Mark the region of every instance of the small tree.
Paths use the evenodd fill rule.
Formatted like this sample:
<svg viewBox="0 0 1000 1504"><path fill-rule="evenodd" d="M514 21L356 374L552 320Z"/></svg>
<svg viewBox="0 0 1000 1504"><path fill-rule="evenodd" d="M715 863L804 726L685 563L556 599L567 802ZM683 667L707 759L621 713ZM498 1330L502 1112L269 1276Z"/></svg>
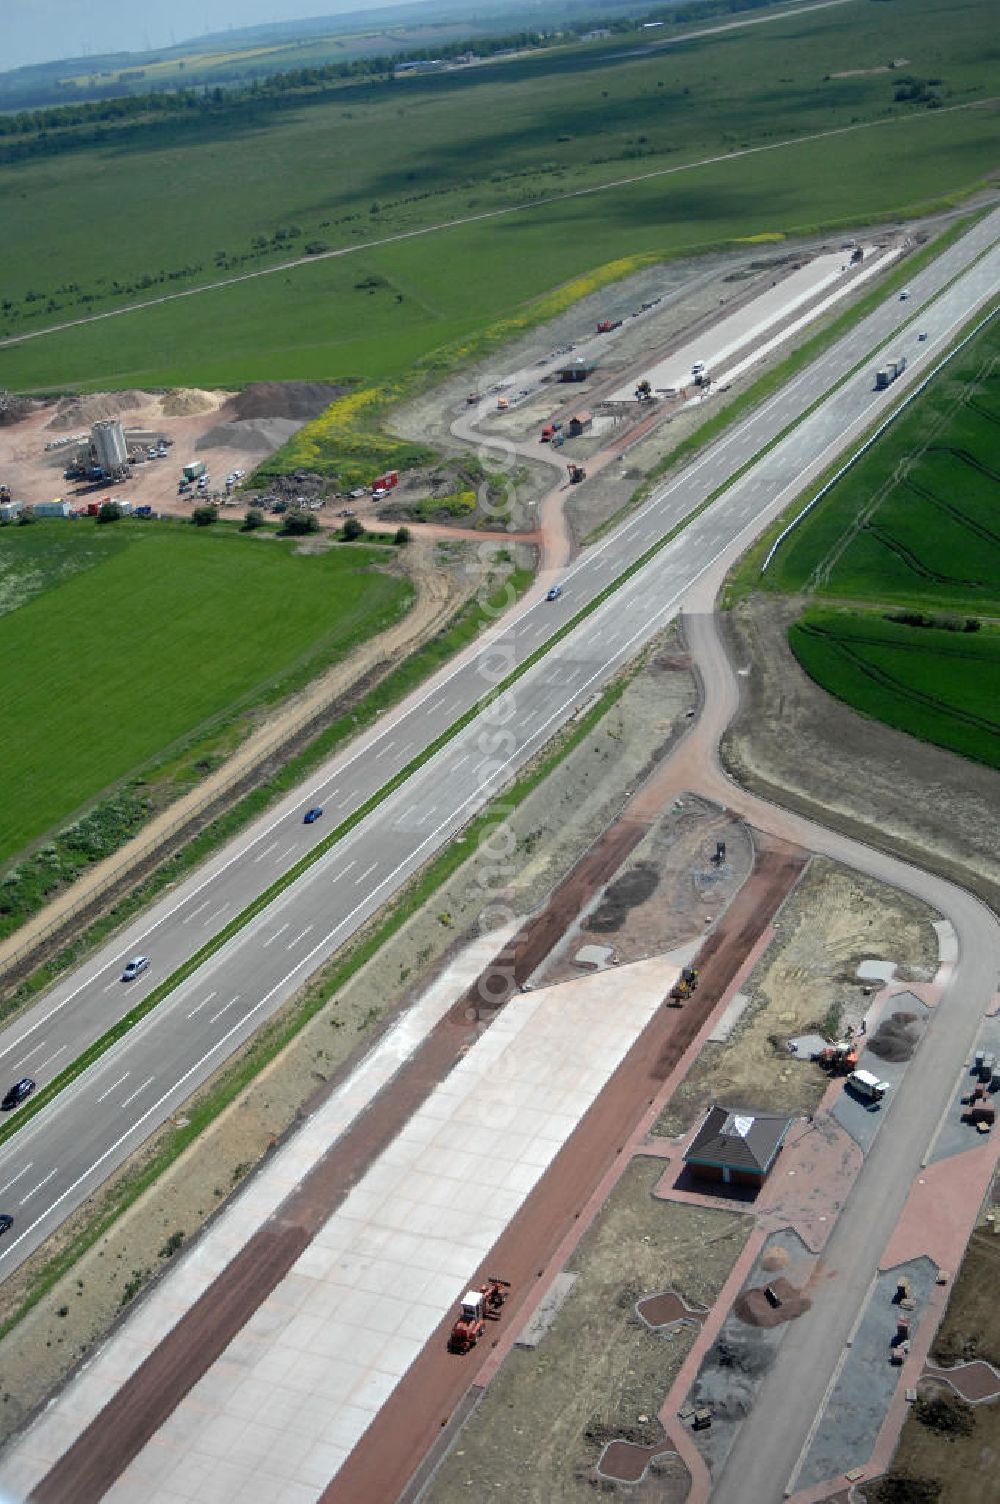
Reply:
<svg viewBox="0 0 1000 1504"><path fill-rule="evenodd" d="M217 522L219 515L219 508L213 504L195 506L190 519L195 526L202 527L209 526Z"/></svg>
<svg viewBox="0 0 1000 1504"><path fill-rule="evenodd" d="M283 535L290 536L302 536L316 532L320 529L318 521L313 513L302 508L292 508L286 514L279 532Z"/></svg>
<svg viewBox="0 0 1000 1504"><path fill-rule="evenodd" d="M393 541L396 546L406 546L411 540L411 534L409 528L404 525L398 528L394 536Z"/></svg>
<svg viewBox="0 0 1000 1504"><path fill-rule="evenodd" d="M96 520L98 524L104 524L116 522L123 516L119 503L110 499L101 503Z"/></svg>
<svg viewBox="0 0 1000 1504"><path fill-rule="evenodd" d="M249 508L246 513L241 529L241 531L252 531L258 529L264 525L265 519L264 512L258 508Z"/></svg>
<svg viewBox="0 0 1000 1504"><path fill-rule="evenodd" d="M348 542L356 541L364 536L364 528L357 518L348 518L345 522L342 529L342 535L343 541Z"/></svg>
<svg viewBox="0 0 1000 1504"><path fill-rule="evenodd" d="M33 524L38 520L32 506L26 506L18 513L17 522L19 526L24 526Z"/></svg>

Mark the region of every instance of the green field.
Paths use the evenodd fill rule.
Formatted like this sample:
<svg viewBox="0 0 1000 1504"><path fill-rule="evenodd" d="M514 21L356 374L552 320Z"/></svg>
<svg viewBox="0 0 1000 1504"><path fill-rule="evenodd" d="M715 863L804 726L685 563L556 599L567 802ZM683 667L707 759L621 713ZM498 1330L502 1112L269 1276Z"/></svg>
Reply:
<svg viewBox="0 0 1000 1504"><path fill-rule="evenodd" d="M766 577L770 588L844 599L893 602L929 608L1000 616L1000 321L998 317L946 368L870 452L844 477L781 546Z"/></svg>
<svg viewBox="0 0 1000 1504"><path fill-rule="evenodd" d="M413 594L407 581L377 569L388 550L352 545L305 557L280 540L128 522L109 528L56 522L0 532L0 587L23 601L0 618L0 656L18 672L8 676L0 735L0 760L6 771L0 801L0 863L61 823L96 796L232 708L269 698L336 659L407 610ZM64 548L71 529L81 551L71 558Z"/></svg>
<svg viewBox="0 0 1000 1504"><path fill-rule="evenodd" d="M966 192L996 167L995 113L989 108L956 108L984 100L992 82L988 4L981 0L956 8L939 0L847 4L631 57L618 38L593 48L557 50L469 72L338 89L286 108L207 120L198 132L170 124L121 130L106 142L1 167L0 184L18 207L7 228L2 330L12 334L259 267L314 242L342 248L503 208L520 211L300 268L1 350L2 382L23 389L120 384L230 383L262 377L315 376L377 380L501 317L558 283L626 254L670 255L756 233L793 231L896 214ZM921 103L897 99L901 72L833 76L912 54L915 30L921 35L920 57L904 75L939 79ZM650 172L661 175L584 197L564 196Z"/></svg>
<svg viewBox="0 0 1000 1504"><path fill-rule="evenodd" d="M988 765L1000 768L1000 473L1000 319L994 319L936 378L872 448L824 497L779 549L766 576L755 581L768 589L845 603L812 605L790 629L789 642L800 664L817 683L864 714ZM759 566L759 557L740 570L744 586Z"/></svg>
<svg viewBox="0 0 1000 1504"><path fill-rule="evenodd" d="M866 715L975 760L1000 768L1000 631L996 627L974 633L910 627L870 613L849 613L817 608L808 610L790 630L790 645L805 671L824 688Z"/></svg>

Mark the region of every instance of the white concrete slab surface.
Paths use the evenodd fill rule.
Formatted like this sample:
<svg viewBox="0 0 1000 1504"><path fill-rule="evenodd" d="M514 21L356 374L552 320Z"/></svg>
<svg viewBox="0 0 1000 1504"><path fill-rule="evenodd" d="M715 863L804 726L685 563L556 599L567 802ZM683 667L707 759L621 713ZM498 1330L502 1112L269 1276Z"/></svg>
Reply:
<svg viewBox="0 0 1000 1504"><path fill-rule="evenodd" d="M386 1150L217 1363L204 1376L106 1497L114 1503L164 1504L315 1500L466 1286L471 1276L619 1064L674 982L678 967L660 957L519 996L508 1006ZM0 1485L24 1494L35 1484L328 1144L363 1103L364 1087L396 1067L377 1050L244 1194L0 1463ZM414 1044L462 990L438 986L396 1028ZM493 935L471 975L499 948ZM258 1192L269 1182L265 1207Z"/></svg>

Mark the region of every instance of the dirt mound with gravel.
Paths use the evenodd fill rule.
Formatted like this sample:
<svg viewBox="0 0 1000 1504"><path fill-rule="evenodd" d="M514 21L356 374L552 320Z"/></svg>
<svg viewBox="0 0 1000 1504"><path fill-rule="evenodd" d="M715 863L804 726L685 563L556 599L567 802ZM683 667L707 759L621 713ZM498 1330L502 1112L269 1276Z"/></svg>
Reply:
<svg viewBox="0 0 1000 1504"><path fill-rule="evenodd" d="M867 1041L867 1048L880 1059L892 1062L908 1061L912 1056L920 1037L919 1023L915 1015L907 1013L896 1013L883 1020L876 1031Z"/></svg>
<svg viewBox="0 0 1000 1504"><path fill-rule="evenodd" d="M65 430L84 427L103 419L117 417L124 413L155 405L157 398L150 393L137 389L128 389L119 392L101 393L63 398L58 404L55 413L46 426L47 430Z"/></svg>
<svg viewBox="0 0 1000 1504"><path fill-rule="evenodd" d="M609 885L599 906L582 927L591 933L612 933L619 929L629 911L648 899L656 889L660 880L660 874L656 865L648 861L640 861L621 877Z"/></svg>
<svg viewBox="0 0 1000 1504"><path fill-rule="evenodd" d="M161 402L161 413L163 417L182 417L191 416L210 411L220 405L219 395L208 391L192 388L182 388L166 393Z"/></svg>
<svg viewBox="0 0 1000 1504"><path fill-rule="evenodd" d="M769 1272L773 1272L788 1267L790 1260L790 1256L787 1250L781 1247L775 1247L764 1254L761 1260L761 1268Z"/></svg>
<svg viewBox="0 0 1000 1504"><path fill-rule="evenodd" d="M208 430L198 439L195 448L199 451L221 447L240 451L249 455L269 455L284 444L302 425L301 421L279 417L237 421L217 425Z"/></svg>
<svg viewBox="0 0 1000 1504"><path fill-rule="evenodd" d="M230 399L225 406L225 417L237 420L268 418L273 419L293 419L301 424L317 416L349 388L326 383L301 381L297 382L265 382L253 383Z"/></svg>
<svg viewBox="0 0 1000 1504"><path fill-rule="evenodd" d="M774 1305L768 1300L763 1288L744 1291L735 1300L733 1308L735 1315L746 1324L762 1328L771 1328L800 1316L810 1309L812 1301L803 1296L787 1279L777 1278L768 1286L778 1298L780 1305Z"/></svg>

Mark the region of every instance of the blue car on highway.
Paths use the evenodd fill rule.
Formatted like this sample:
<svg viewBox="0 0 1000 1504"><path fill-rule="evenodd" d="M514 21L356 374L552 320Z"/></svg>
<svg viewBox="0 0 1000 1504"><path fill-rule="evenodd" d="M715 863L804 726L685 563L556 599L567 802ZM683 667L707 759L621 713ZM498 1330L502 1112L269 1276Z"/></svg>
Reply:
<svg viewBox="0 0 1000 1504"><path fill-rule="evenodd" d="M322 815L323 812L322 807L317 806L309 809L304 816L304 823L309 824L315 823Z"/></svg>

